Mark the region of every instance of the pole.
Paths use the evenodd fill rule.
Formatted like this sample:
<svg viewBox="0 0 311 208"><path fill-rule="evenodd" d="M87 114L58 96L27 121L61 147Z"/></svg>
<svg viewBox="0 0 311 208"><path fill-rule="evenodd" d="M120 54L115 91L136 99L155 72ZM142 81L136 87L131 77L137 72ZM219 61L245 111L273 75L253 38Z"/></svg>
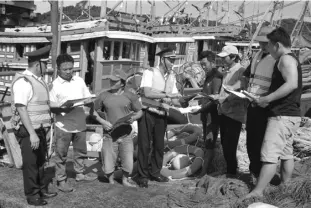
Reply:
<svg viewBox="0 0 311 208"><path fill-rule="evenodd" d="M216 28L218 25L218 0L216 3Z"/></svg>
<svg viewBox="0 0 311 208"><path fill-rule="evenodd" d="M60 53L61 45L61 34L62 24L63 8L63 4L64 4L63 0L61 0L60 5L61 3L60 7L59 22L58 36L57 47L57 55L61 54ZM57 78L56 77L56 73L54 73L53 79Z"/></svg>
<svg viewBox="0 0 311 208"><path fill-rule="evenodd" d="M230 21L230 4L229 6L230 2L229 0L228 1L228 25Z"/></svg>
<svg viewBox="0 0 311 208"><path fill-rule="evenodd" d="M142 16L142 0L140 0L140 16Z"/></svg>
<svg viewBox="0 0 311 208"><path fill-rule="evenodd" d="M88 0L88 18L90 21L91 17L91 13L90 0Z"/></svg>
<svg viewBox="0 0 311 208"><path fill-rule="evenodd" d="M51 1L49 1L51 8L51 30L53 35L52 40L51 57L52 55L52 67L54 70L53 78L54 77L56 77L57 71L56 67L56 63L58 43L58 1L49 0Z"/></svg>
<svg viewBox="0 0 311 208"><path fill-rule="evenodd" d="M107 12L107 0L102 0L101 2L101 6L100 17L101 19L105 17Z"/></svg>
<svg viewBox="0 0 311 208"><path fill-rule="evenodd" d="M137 19L138 9L138 0L136 0L135 3L135 19Z"/></svg>
<svg viewBox="0 0 311 208"><path fill-rule="evenodd" d="M152 6L151 9L151 20L154 21L156 17L156 11L155 4L155 0L153 0Z"/></svg>

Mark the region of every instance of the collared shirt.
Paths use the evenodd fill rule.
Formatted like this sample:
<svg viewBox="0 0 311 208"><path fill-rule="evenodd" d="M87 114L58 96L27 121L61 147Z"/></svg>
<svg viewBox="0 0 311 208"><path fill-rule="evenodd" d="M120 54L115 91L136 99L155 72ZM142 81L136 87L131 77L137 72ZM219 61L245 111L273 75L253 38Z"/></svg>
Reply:
<svg viewBox="0 0 311 208"><path fill-rule="evenodd" d="M227 93L224 89L225 88L221 87L220 94L220 100L219 113L227 116L233 119L241 122L244 123L246 118L247 101L236 96L232 94ZM241 83L241 78L245 69L243 67L240 63L236 63L233 67L229 69L228 73L224 75L223 81L223 85L227 86L230 88L234 89L238 89L241 87L242 81Z"/></svg>
<svg viewBox="0 0 311 208"><path fill-rule="evenodd" d="M140 87L142 88L147 87L152 88L153 84L153 71L149 70L144 70L142 78ZM178 93L178 90L176 84L176 79L173 81L175 82L173 86L172 93L173 94ZM164 75L165 81L168 77L168 74L166 74Z"/></svg>
<svg viewBox="0 0 311 208"><path fill-rule="evenodd" d="M13 86L14 102L16 104L21 104L27 106L33 95L33 91L31 83L30 83L24 79L20 79L16 81ZM35 78L41 82L43 81L43 78L37 76L30 71L29 70L25 70L22 74L34 77Z"/></svg>
<svg viewBox="0 0 311 208"><path fill-rule="evenodd" d="M71 80L67 81L58 76L53 82L50 88L50 101L56 103L60 107L65 101L70 100L90 97L91 95L83 79L77 76L73 76ZM56 115L56 121L55 125L59 128L66 132L74 133L84 131L86 128L86 116L83 107L75 107L73 110L66 114L60 114Z"/></svg>

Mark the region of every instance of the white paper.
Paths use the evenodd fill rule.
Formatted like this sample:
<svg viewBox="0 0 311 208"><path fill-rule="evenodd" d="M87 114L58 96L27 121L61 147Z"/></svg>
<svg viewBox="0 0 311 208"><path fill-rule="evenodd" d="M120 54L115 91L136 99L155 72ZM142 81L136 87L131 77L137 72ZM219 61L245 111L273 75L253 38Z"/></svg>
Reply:
<svg viewBox="0 0 311 208"><path fill-rule="evenodd" d="M192 106L185 108L179 108L179 110L182 114L191 113L193 109L194 110L198 110L201 109L201 106L197 105L198 106Z"/></svg>
<svg viewBox="0 0 311 208"><path fill-rule="evenodd" d="M228 89L224 84L223 86L224 90L237 96L244 99L249 97L247 97L247 96L243 94L243 93Z"/></svg>
<svg viewBox="0 0 311 208"><path fill-rule="evenodd" d="M86 101L89 99L96 98L96 95L92 94L94 95L92 95L89 97L82 98L69 100L65 101L60 107L62 107L66 104L64 103L71 103L74 105L71 107L75 107L86 104L85 100Z"/></svg>

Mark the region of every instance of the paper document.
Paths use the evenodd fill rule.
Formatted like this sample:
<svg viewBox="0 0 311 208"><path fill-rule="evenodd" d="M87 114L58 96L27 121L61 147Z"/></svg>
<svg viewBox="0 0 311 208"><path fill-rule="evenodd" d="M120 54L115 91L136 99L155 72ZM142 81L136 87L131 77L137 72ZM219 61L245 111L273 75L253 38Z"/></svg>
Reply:
<svg viewBox="0 0 311 208"><path fill-rule="evenodd" d="M191 113L193 109L194 110L198 110L201 109L201 106L197 105L198 106L193 106L185 108L179 108L179 110L182 114Z"/></svg>
<svg viewBox="0 0 311 208"><path fill-rule="evenodd" d="M255 95L244 90L240 91L246 96L248 96L246 97L252 101L256 100L260 97L256 95Z"/></svg>
<svg viewBox="0 0 311 208"><path fill-rule="evenodd" d="M93 101L94 101L94 100L96 97L96 95L92 95L89 97L76 99L68 100L61 105L60 107L64 107L68 105L71 105L72 103L72 107L76 107L82 105L84 105Z"/></svg>
<svg viewBox="0 0 311 208"><path fill-rule="evenodd" d="M229 88L224 85L223 86L224 90L229 93L233 94L239 97L244 99L249 97L246 96L246 95L240 92L234 91L235 90L230 90Z"/></svg>

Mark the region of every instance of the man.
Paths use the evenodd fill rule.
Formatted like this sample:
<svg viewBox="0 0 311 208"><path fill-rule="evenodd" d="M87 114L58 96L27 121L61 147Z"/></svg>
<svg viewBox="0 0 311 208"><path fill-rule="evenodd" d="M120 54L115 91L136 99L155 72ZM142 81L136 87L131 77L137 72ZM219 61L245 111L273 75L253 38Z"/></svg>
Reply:
<svg viewBox="0 0 311 208"><path fill-rule="evenodd" d="M217 109L217 103L207 98L204 98L200 100L199 104L201 104L201 109L193 111L193 114L201 113L200 117L202 122L203 130L203 138L205 141L205 145L206 149L211 150L206 152L204 159L204 165L202 168L201 176L205 175L207 171L208 166L210 162L213 157L214 153L213 149L215 148L215 144L217 140L219 129L219 117ZM222 81L222 76L216 71L214 66L215 56L214 52L208 51L204 51L199 55L199 60L202 67L206 73L206 77L203 86L202 92L206 94L206 95L217 94L219 93ZM194 81L190 81L191 83Z"/></svg>
<svg viewBox="0 0 311 208"><path fill-rule="evenodd" d="M131 124L142 116L142 107L137 95L128 90L124 90L124 87L127 76L121 69L114 70L116 76L115 80L118 80L110 89L99 94L98 98L95 100L94 113L95 119L102 125L104 130L102 150L102 160L103 164L102 168L109 181L110 184L114 184L114 175L117 159L120 158L123 173L122 178L122 185L129 187L135 187L128 180L128 176L133 172L133 158L134 150L132 130ZM113 128L113 126L118 120L127 116L130 112L134 112L130 118L119 126ZM97 110L105 111L106 115L106 118L102 118L98 115Z"/></svg>
<svg viewBox="0 0 311 208"><path fill-rule="evenodd" d="M68 100L78 99L92 97L83 79L77 76L73 76L74 59L69 54L62 54L57 57L58 77L53 82L50 91L50 97L51 105L56 106L50 110L56 114L55 132L56 136L55 152L56 154L55 160L56 168L56 178L58 186L58 189L64 192L70 192L74 189L68 185L67 180L66 168L67 156L70 143L72 142L73 146L74 160L74 169L76 173L76 181L93 181L98 177L93 177L83 174L84 170L84 166L83 161L87 154L86 141L86 116L83 107L79 106L77 107L67 106L59 107Z"/></svg>
<svg viewBox="0 0 311 208"><path fill-rule="evenodd" d="M156 109L148 106L143 112L143 116L138 122L138 178L137 182L140 187L148 188L148 178L149 178L158 182L169 182L168 178L164 177L160 173L162 166L164 150L164 137L167 125L166 111ZM176 79L170 79L172 74L166 74L171 72L175 55L173 49L167 48L156 54L160 57L160 63L159 68L151 68L144 71L141 83L142 93L142 97L152 100L160 101L166 98L166 102L171 102L172 104L179 105L178 99L173 99L179 97L176 85ZM151 168L149 172L149 155L151 154L150 160ZM163 104L168 111L169 108L167 104ZM150 149L150 143L154 146Z"/></svg>
<svg viewBox="0 0 311 208"><path fill-rule="evenodd" d="M258 181L253 191L245 197L257 196L261 197L266 186L271 180L276 172L277 165L279 158L281 161L281 180L284 183L290 180L294 168L293 151L293 136L299 126L301 121L300 112L300 103L302 88L302 76L301 67L299 61L291 51L291 40L289 34L282 28L277 28L267 35L268 43L268 49L270 53L276 60L273 71L271 83L268 95L260 97L257 102L260 107L268 107L269 111L269 115L267 127L261 151L261 161L263 162Z"/></svg>
<svg viewBox="0 0 311 208"><path fill-rule="evenodd" d="M259 42L261 50L256 53L251 63L244 73L244 75L248 80L248 86L247 91L257 96L263 96L267 95L270 86L273 69L275 63L275 59L269 54L268 49L268 40L266 36L269 33L274 29L268 26L261 28L259 33L255 40ZM268 117L268 111L266 108L262 108L256 105L252 104L247 108L246 131L246 145L249 158L250 162L249 169L252 175L258 178L261 169L260 152L266 128Z"/></svg>
<svg viewBox="0 0 311 208"><path fill-rule="evenodd" d="M23 73L16 73L11 86L12 98L12 113L13 115L11 119L15 135L20 144L23 162L23 173L24 191L29 205L40 206L46 205L47 203L44 199L55 197L58 193L49 193L47 189L47 184L44 183L44 165L47 152L46 134L51 125L51 117L50 113L48 87L43 78L43 74L46 72L49 53L51 46L47 46L32 52L25 53L28 58L28 67Z"/></svg>

